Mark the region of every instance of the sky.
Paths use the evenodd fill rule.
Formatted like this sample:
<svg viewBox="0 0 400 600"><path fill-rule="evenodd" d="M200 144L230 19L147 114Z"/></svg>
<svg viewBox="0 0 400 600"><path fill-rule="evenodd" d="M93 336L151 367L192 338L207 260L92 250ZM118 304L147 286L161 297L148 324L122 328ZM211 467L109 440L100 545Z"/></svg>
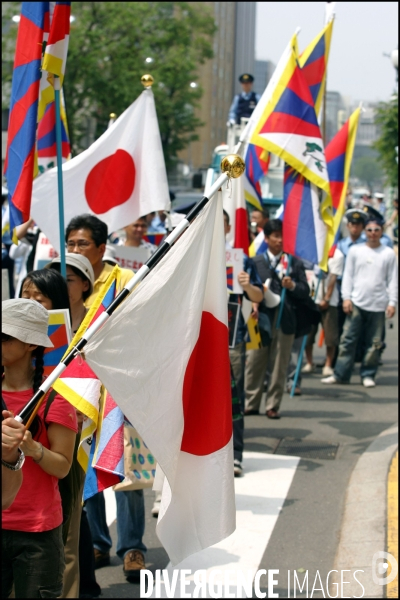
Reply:
<svg viewBox="0 0 400 600"><path fill-rule="evenodd" d="M327 87L328 91L336 91L354 101L388 101L396 86L395 70L390 58L383 56L398 47L398 2L336 2L336 15L333 30L327 76L328 82ZM256 60L271 60L276 64L297 27L301 28L298 38L300 53L311 42L324 26L325 10L326 2L256 2Z"/></svg>

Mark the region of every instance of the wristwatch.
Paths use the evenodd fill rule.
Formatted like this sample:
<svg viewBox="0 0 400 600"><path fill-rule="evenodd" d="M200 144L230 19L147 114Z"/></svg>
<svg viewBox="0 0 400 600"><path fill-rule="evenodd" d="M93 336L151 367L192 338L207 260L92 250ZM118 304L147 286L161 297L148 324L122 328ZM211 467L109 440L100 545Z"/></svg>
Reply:
<svg viewBox="0 0 400 600"><path fill-rule="evenodd" d="M18 448L19 456L18 460L17 461L14 465L9 463L8 463L2 459L1 461L3 466L13 471L16 471L21 469L23 465L25 460L25 456L23 452L23 451Z"/></svg>

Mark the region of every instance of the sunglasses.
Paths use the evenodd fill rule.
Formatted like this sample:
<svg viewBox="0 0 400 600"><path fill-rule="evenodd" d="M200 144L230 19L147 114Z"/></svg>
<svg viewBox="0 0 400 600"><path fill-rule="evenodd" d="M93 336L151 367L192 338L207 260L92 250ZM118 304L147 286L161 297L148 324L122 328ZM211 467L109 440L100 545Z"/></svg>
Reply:
<svg viewBox="0 0 400 600"><path fill-rule="evenodd" d="M381 231L381 229L379 228L366 228L366 232L370 232L371 234L371 232L376 233Z"/></svg>

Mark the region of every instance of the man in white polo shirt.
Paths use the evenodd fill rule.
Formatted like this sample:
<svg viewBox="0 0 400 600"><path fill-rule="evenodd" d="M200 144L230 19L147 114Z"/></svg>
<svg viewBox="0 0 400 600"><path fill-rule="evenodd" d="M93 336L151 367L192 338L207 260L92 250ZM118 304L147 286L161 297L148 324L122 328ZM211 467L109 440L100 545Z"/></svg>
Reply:
<svg viewBox="0 0 400 600"><path fill-rule="evenodd" d="M392 249L385 246L380 241L383 231L382 220L371 215L366 224L365 231L367 239L366 243L352 246L349 251L344 270L342 286L343 309L347 316L340 342L338 358L334 370L334 374L321 380L324 384L346 383L350 381L354 363L357 343L361 335L365 336L365 349L360 369L360 376L365 387L374 387L376 373L378 368L382 338L385 322L385 317L392 318L395 313L398 295L396 255Z"/></svg>

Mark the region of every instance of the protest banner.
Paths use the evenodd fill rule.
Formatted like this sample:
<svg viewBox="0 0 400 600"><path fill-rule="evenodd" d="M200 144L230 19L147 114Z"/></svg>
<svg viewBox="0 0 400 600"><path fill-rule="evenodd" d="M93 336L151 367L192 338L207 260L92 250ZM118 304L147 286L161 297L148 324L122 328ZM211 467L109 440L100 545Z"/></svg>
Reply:
<svg viewBox="0 0 400 600"><path fill-rule="evenodd" d="M243 289L239 284L237 279L238 275L243 269L243 249L233 248L231 249L226 249L226 253L227 285L229 292L235 294L243 294Z"/></svg>
<svg viewBox="0 0 400 600"><path fill-rule="evenodd" d="M145 264L150 257L151 253L149 249L144 247L115 246L115 254L114 258L117 260L120 267L130 269L136 271Z"/></svg>
<svg viewBox="0 0 400 600"><path fill-rule="evenodd" d="M42 269L58 255L57 251L53 247L48 239L42 231L39 236L36 248L33 270L37 270Z"/></svg>

